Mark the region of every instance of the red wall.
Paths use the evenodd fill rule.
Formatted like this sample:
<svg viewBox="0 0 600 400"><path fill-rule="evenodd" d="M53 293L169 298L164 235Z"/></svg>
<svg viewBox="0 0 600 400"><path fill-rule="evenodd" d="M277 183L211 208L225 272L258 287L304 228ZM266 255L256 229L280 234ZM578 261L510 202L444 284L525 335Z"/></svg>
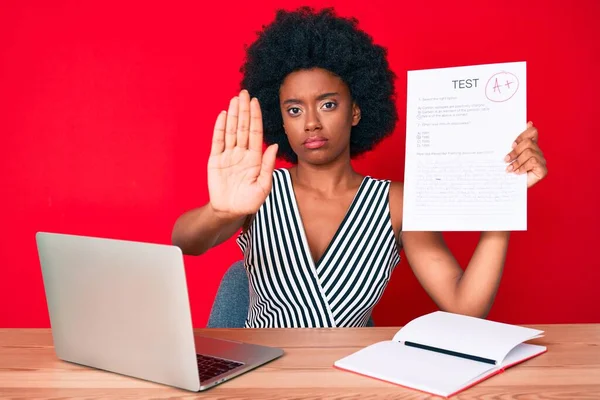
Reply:
<svg viewBox="0 0 600 400"><path fill-rule="evenodd" d="M0 327L49 327L34 234L40 230L169 243L172 224L180 212L207 202L206 166L214 117L237 91L245 44L253 40L255 31L273 18L276 1L261 2L216 2L200 6L200 2L167 2L155 5L122 1L93 6L83 2L0 1L0 222ZM600 34L600 3L596 0L493 3L436 1L387 4L381 1L286 2L286 7L335 5L342 16L354 15L377 42L389 48L389 61L398 75L398 106L401 117L394 135L355 164L359 171L379 178L403 179L406 70L520 60L528 61L528 116L540 129L540 144L548 161L549 177L529 192L529 231L513 233L504 275L490 318L515 323L600 322L600 264L597 229L600 224L598 205L598 113ZM233 240L199 257L185 257L195 327L204 326L220 278L229 264L242 256ZM374 315L378 325L399 325L434 308L403 259ZM447 242L462 265L466 265L478 238L474 233L447 234Z"/></svg>

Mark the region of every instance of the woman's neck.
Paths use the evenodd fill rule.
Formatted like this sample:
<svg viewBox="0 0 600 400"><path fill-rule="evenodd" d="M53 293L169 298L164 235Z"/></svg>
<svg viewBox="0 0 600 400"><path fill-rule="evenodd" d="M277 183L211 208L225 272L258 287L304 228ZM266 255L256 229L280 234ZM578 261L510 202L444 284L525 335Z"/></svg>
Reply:
<svg viewBox="0 0 600 400"><path fill-rule="evenodd" d="M300 161L295 167L290 168L290 172L295 187L299 187L306 189L313 190L327 197L336 195L340 190L344 191L356 187L363 178L353 168L349 161L342 163L334 163L326 165L315 165L304 163Z"/></svg>

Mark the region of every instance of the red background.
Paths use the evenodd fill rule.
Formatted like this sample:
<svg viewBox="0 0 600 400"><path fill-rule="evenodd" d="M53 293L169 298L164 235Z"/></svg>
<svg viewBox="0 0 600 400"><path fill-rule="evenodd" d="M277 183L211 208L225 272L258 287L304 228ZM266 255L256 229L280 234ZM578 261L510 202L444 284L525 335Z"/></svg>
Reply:
<svg viewBox="0 0 600 400"><path fill-rule="evenodd" d="M399 120L395 134L356 163L357 170L375 177L403 180L406 70L523 60L528 62L528 117L540 130L540 144L548 161L549 176L529 192L528 215L529 231L513 233L502 283L489 318L514 323L600 322L598 236L598 130L593 120L598 113L600 35L598 29L599 1L479 2L418 1L393 3L345 0L297 2L192 2L134 3L122 1L90 5L85 2L0 1L0 221L0 327L49 327L34 234L41 230L170 244L171 225L181 212L207 202L206 168L211 132L216 115L237 92L244 51L262 25L270 22L279 3L291 9L299 5L334 6L341 15L359 17L360 25L389 50L389 61L397 76ZM185 257L194 326L204 327L220 278L228 266L242 256L233 239L199 257ZM403 259L374 315L378 325L398 325L435 308ZM479 236L473 233L445 234L450 247L463 266L467 263Z"/></svg>

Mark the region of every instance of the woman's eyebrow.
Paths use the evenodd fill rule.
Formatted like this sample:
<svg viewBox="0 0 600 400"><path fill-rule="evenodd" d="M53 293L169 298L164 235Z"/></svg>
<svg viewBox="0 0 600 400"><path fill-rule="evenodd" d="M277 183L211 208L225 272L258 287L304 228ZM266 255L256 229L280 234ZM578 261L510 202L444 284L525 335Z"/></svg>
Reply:
<svg viewBox="0 0 600 400"><path fill-rule="evenodd" d="M328 97L334 96L340 94L337 92L327 92L317 96L316 100L320 101ZM292 99L286 99L282 104L284 105L294 103L303 103L303 101L298 99L290 98Z"/></svg>

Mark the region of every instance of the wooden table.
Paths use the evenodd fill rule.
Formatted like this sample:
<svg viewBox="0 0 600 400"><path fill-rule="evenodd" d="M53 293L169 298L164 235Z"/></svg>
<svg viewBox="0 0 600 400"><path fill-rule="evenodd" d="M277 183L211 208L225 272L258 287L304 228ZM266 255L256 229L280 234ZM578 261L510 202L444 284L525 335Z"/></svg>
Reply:
<svg viewBox="0 0 600 400"><path fill-rule="evenodd" d="M194 393L69 363L58 360L53 350L51 332L47 329L0 329L0 398L38 399L47 398L76 399L102 398L115 399L159 398L268 399L290 398L297 399L349 399L353 398L420 399L434 397L429 395L333 368L334 361L377 341L391 339L398 328L339 329L197 329L198 334L281 347L287 352L284 356L262 367L202 393ZM530 342L547 346L549 352L507 370L451 398L454 399L600 399L600 324L576 325L536 325L531 327L546 331L546 337Z"/></svg>

